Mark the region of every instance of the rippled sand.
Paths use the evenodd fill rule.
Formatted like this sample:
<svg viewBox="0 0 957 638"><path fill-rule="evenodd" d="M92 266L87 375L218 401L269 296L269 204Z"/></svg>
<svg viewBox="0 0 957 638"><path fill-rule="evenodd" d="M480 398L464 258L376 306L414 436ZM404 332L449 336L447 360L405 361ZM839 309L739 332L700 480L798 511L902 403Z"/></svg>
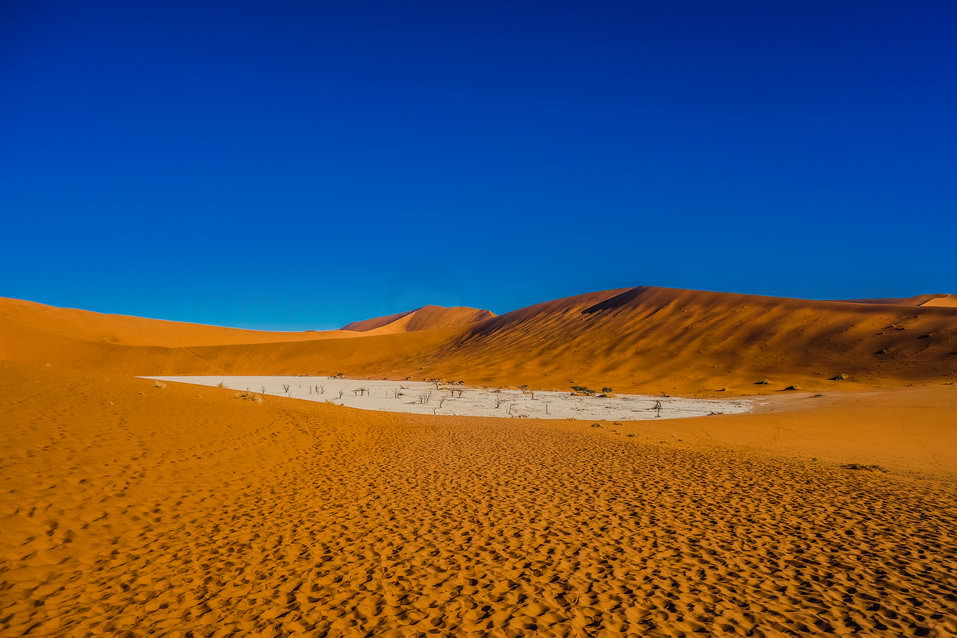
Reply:
<svg viewBox="0 0 957 638"><path fill-rule="evenodd" d="M637 423L596 429L585 423L382 414L272 397L260 405L215 388L153 387L153 382L0 364L0 409L3 416L0 630L5 635L164 634L233 635L678 636L687 634L764 636L823 633L950 636L957 632L957 516L954 482L838 468L834 465L714 448L689 449L648 436Z"/></svg>

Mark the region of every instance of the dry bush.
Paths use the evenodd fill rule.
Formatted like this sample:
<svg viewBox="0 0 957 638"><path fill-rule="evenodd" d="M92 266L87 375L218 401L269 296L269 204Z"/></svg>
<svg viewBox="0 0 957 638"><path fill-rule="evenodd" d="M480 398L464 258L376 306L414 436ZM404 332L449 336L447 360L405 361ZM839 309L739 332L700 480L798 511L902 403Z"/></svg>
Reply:
<svg viewBox="0 0 957 638"><path fill-rule="evenodd" d="M251 401L258 404L263 404L263 399L262 395L251 392L247 390L246 391L237 393L234 397L246 400Z"/></svg>
<svg viewBox="0 0 957 638"><path fill-rule="evenodd" d="M873 471L884 473L889 471L881 466L872 464L868 464L848 463L840 466L841 468L850 470Z"/></svg>

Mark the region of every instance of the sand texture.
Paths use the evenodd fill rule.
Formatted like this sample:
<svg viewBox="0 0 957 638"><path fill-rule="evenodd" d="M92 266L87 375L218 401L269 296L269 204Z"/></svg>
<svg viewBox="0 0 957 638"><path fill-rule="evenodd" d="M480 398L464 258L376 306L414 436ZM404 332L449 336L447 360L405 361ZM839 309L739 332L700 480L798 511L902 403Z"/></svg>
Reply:
<svg viewBox="0 0 957 638"><path fill-rule="evenodd" d="M0 362L0 413L3 417L0 518L0 633L13 636L163 635L498 636L592 636L779 635L953 636L957 631L957 497L953 480L841 468L837 464L775 453L772 440L763 451L748 451L747 441L690 444L658 433L667 421L595 427L579 422L441 417L377 413L271 396L261 403L237 398L235 391L184 385ZM754 414L669 422L706 424L719 434L722 420L758 423L768 415ZM894 445L858 432L860 447ZM814 420L794 418L786 427L798 431ZM920 457L900 461L919 471Z"/></svg>
<svg viewBox="0 0 957 638"><path fill-rule="evenodd" d="M623 393L710 396L776 393L791 387L816 391L886 388L957 380L957 308L803 300L643 287L576 295L470 323L447 326L438 311L435 327L414 330L396 325L417 315L392 318L365 331L347 330L311 334L312 338L272 342L175 345L169 337L145 344L128 336L113 344L92 337L109 315L69 315L73 323L46 330L45 315L21 313L0 324L0 359L136 375L331 375L341 372L353 377L463 380L472 385L525 385L538 390L567 390L574 384L598 388L608 385ZM472 309L451 309L453 316L475 316ZM829 380L843 374L848 378L838 382Z"/></svg>

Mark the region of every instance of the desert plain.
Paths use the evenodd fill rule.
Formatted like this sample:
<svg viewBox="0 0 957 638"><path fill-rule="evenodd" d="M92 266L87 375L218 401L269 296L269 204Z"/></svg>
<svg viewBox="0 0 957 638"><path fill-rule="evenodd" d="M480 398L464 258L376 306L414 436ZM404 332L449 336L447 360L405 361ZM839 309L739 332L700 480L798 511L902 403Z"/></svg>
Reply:
<svg viewBox="0 0 957 638"><path fill-rule="evenodd" d="M846 301L816 301L640 287L554 300L498 316L478 309L430 307L321 332L269 333L93 313L0 299L0 634L12 636L164 635L199 636L802 636L806 635L957 636L957 306L952 295ZM477 401L494 412L495 394L530 402L529 392L606 411L608 416L553 414L443 414L429 403L456 388L484 392ZM414 388L406 412L309 400L310 386L383 391ZM703 408L696 413L651 416L654 400ZM603 407L640 401L645 419ZM280 397L282 384L306 386ZM436 395L417 403L431 385Z"/></svg>

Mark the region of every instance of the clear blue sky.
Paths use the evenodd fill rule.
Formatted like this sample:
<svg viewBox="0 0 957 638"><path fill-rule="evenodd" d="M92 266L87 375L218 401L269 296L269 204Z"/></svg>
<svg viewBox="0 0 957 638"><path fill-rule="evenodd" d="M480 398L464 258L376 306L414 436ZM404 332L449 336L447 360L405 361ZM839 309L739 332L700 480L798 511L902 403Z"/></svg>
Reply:
<svg viewBox="0 0 957 638"><path fill-rule="evenodd" d="M9 0L0 4L0 295L124 314L260 328L324 328L429 303L473 305L499 312L575 293L642 284L816 298L891 296L957 291L957 5L949 2L404 2L58 2Z"/></svg>

